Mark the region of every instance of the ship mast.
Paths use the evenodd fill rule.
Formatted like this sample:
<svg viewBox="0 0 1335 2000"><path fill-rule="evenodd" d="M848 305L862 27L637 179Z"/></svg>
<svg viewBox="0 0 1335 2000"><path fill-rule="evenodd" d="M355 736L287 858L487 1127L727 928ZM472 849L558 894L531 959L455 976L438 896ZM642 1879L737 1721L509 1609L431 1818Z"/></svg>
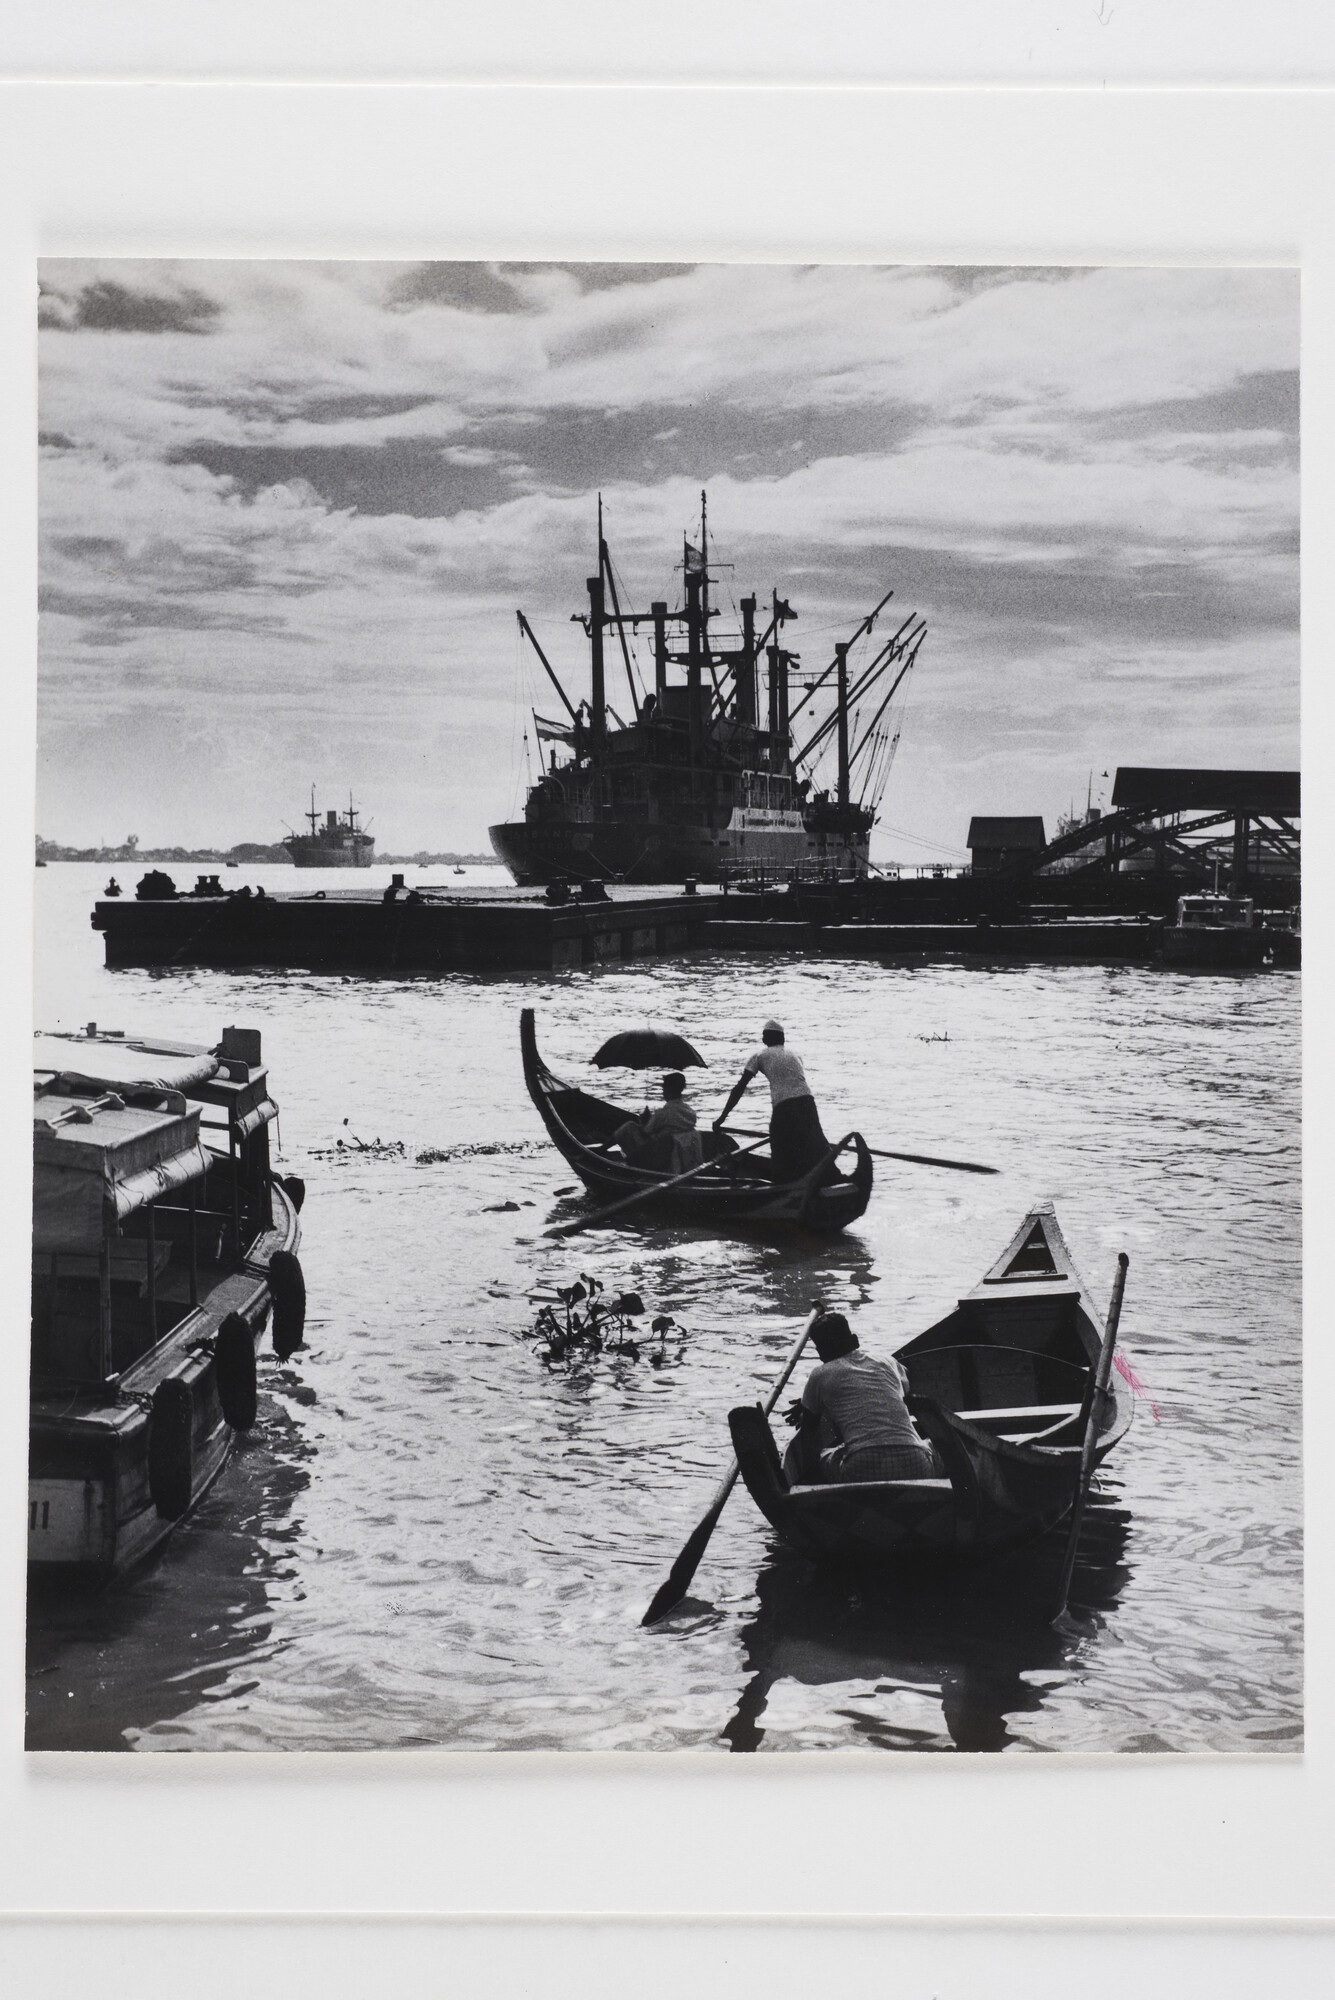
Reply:
<svg viewBox="0 0 1335 2000"><path fill-rule="evenodd" d="M314 803L314 787L312 782L311 791L311 805L307 817L310 823L311 831L311 838L315 837L317 829L317 814Z"/></svg>
<svg viewBox="0 0 1335 2000"><path fill-rule="evenodd" d="M841 810L846 810L849 804L849 738L848 725L849 705L847 657L849 648L847 642L836 643L837 674L837 802Z"/></svg>
<svg viewBox="0 0 1335 2000"><path fill-rule="evenodd" d="M700 761L702 752L701 703L702 678L701 669L702 588L703 566L697 567L692 561L693 552L689 540L683 537L683 571L686 596L687 644L687 701L689 760L693 766Z"/></svg>
<svg viewBox="0 0 1335 2000"><path fill-rule="evenodd" d="M590 602L591 679L591 743L595 753L604 745L606 729L606 708L603 640L605 619L604 600L602 502L600 493L598 499L598 574L585 580Z"/></svg>

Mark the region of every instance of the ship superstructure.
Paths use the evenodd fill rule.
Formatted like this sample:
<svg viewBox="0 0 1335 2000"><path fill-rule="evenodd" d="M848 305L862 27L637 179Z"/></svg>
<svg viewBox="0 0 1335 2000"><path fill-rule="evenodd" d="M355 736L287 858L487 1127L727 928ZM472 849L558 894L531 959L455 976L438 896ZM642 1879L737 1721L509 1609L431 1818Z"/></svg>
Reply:
<svg viewBox="0 0 1335 2000"><path fill-rule="evenodd" d="M564 718L532 717L544 768L527 795L524 818L489 828L493 849L520 883L591 879L647 883L757 875L858 876L867 872L869 839L898 739L890 705L906 683L928 627L913 613L877 648L870 635L894 593L889 590L819 672L801 675L799 655L784 644L786 628L798 615L776 590L763 610L754 594L740 599L736 630L723 630L708 534L706 499L702 493L699 545L684 541L679 606L656 599L645 612L623 608L598 509L598 572L586 580L588 611L576 614L590 645L590 696L574 704L521 610L518 621L565 709ZM629 720L622 719L607 696L608 656L624 669ZM640 631L652 640L652 684L638 657ZM833 770L821 788L822 766L833 758Z"/></svg>
<svg viewBox="0 0 1335 2000"><path fill-rule="evenodd" d="M315 805L315 794L312 786L310 808L305 816L310 826L309 834L289 834L284 843L297 868L370 867L374 857L374 837L358 825L358 815L350 795L346 813L327 808L322 823Z"/></svg>

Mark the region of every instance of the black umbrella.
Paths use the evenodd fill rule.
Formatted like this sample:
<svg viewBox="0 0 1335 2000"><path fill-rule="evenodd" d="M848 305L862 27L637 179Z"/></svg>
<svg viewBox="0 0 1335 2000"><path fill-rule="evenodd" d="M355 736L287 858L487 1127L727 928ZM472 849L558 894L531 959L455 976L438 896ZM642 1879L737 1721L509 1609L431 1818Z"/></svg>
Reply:
<svg viewBox="0 0 1335 2000"><path fill-rule="evenodd" d="M636 1069L662 1068L671 1070L706 1065L699 1053L680 1035L646 1029L618 1033L604 1043L592 1059L595 1066L602 1068L618 1066Z"/></svg>

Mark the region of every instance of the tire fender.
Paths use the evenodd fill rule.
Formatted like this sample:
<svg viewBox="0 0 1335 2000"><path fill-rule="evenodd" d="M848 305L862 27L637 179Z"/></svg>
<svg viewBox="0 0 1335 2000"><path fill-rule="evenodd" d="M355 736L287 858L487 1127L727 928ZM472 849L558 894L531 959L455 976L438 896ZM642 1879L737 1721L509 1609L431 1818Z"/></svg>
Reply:
<svg viewBox="0 0 1335 2000"><path fill-rule="evenodd" d="M150 1494L159 1517L168 1520L179 1520L191 1505L193 1482L193 1400L189 1386L178 1377L170 1377L159 1384L153 1396L149 1435L148 1465Z"/></svg>
<svg viewBox="0 0 1335 2000"><path fill-rule="evenodd" d="M257 1378L255 1342L250 1326L240 1314L230 1313L222 1322L215 1345L215 1375L219 1400L225 1421L236 1432L248 1431L254 1424L257 1412Z"/></svg>
<svg viewBox="0 0 1335 2000"><path fill-rule="evenodd" d="M278 1184L288 1196L299 1215L303 1206L306 1193L306 1183L299 1175L279 1177Z"/></svg>
<svg viewBox="0 0 1335 2000"><path fill-rule="evenodd" d="M282 1361L302 1345L306 1313L306 1291L303 1273L297 1255L287 1251L276 1251L269 1261L268 1282L273 1308L272 1338L275 1352Z"/></svg>

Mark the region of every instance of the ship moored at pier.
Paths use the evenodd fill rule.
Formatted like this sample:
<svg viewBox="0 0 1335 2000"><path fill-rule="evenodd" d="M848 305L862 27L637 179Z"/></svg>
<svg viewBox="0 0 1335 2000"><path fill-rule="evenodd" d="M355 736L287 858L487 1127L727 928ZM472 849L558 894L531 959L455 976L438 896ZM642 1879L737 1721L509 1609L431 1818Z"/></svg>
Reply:
<svg viewBox="0 0 1335 2000"><path fill-rule="evenodd" d="M522 611L517 618L563 705L564 718L532 717L539 747L547 749L547 764L527 795L524 818L488 829L494 851L520 884L592 879L644 883L723 880L744 870L778 877L856 878L867 874L869 840L899 736L890 719L892 699L904 688L928 628L916 613L902 619L879 647L870 646L872 631L894 592L888 591L825 665L791 693L800 656L783 645L784 628L799 615L775 590L765 611L754 594L741 599L735 633L710 629L721 614L713 596L722 566L710 553L706 504L702 493L699 546L685 541L681 568L684 604L655 600L646 612L623 609L599 507L597 574L587 578L588 611L575 615L590 642L590 698L573 703ZM607 697L608 634L624 669L631 720L623 721ZM640 673L634 645L641 628L652 634L652 684ZM817 790L819 762L834 753L830 787ZM820 717L813 706L818 695L834 704ZM762 662L767 706L759 711Z"/></svg>

